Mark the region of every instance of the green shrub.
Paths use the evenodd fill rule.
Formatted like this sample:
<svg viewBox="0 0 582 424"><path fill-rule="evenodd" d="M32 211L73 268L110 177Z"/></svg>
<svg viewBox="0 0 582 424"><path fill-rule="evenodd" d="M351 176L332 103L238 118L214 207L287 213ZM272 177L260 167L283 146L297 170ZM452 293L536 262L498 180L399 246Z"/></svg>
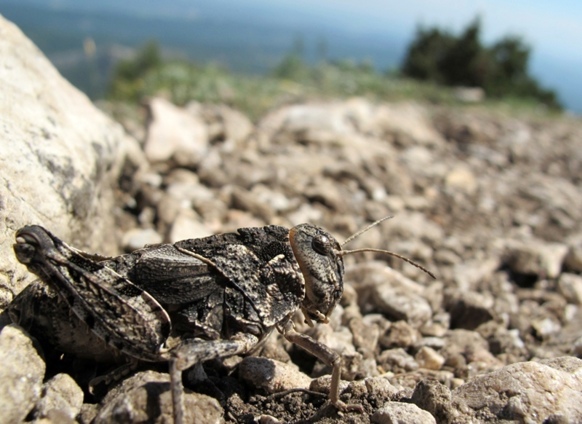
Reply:
<svg viewBox="0 0 582 424"><path fill-rule="evenodd" d="M118 99L126 99L136 101L140 100L143 90L143 79L148 73L161 67L163 62L158 44L154 41L150 41L143 46L133 58L119 61L116 66L113 72L109 93L111 97Z"/></svg>
<svg viewBox="0 0 582 424"><path fill-rule="evenodd" d="M510 97L520 97L540 101L550 108L558 110L562 107L553 91L542 88L536 80L528 74L528 64L531 50L520 37L506 36L489 47L483 45L480 38L481 30L481 20L475 19L457 36L438 28L427 29L419 27L402 64L401 71L404 76L451 86L483 87L488 96L496 98Z"/></svg>
<svg viewBox="0 0 582 424"><path fill-rule="evenodd" d="M191 101L226 104L242 111L256 121L269 109L285 103L316 99L323 100L360 96L376 101L421 100L442 104L457 103L451 89L444 84L456 85L450 77L446 78L442 72L443 67L454 67L463 62L471 62L473 71L468 76L460 73L465 85L473 85L473 81L483 81L490 96L507 96L512 99L520 97L520 102L511 102L523 109L534 107L544 95L546 104L557 103L551 92L544 92L523 71L529 52L522 43L508 38L490 48L496 58L494 62L477 47L478 27L472 30L472 36L461 42L451 35L438 29L419 30L420 35L411 47L404 77L395 71L378 72L369 61L358 62L346 60L331 62L324 59L324 54L316 65L310 65L302 57L302 45L297 44L268 75L254 75L234 74L215 64L201 65L184 60L162 60L159 48L156 43L149 43L139 50L134 58L119 62L110 85L109 98L116 101L136 103L147 97L162 95L178 105L184 105ZM452 55L451 49L455 44L460 48ZM495 101L487 100L486 106L495 106ZM521 96L516 95L516 87L520 87ZM491 79L489 75L502 75Z"/></svg>

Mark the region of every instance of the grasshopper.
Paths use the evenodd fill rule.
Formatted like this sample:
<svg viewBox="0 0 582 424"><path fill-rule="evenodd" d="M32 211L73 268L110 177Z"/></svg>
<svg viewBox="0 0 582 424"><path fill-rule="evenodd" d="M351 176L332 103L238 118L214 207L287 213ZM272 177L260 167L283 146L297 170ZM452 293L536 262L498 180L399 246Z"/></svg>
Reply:
<svg viewBox="0 0 582 424"><path fill-rule="evenodd" d="M41 226L26 226L17 231L14 249L17 259L57 293L71 311L99 338L115 350L134 360L169 363L174 423L184 424L182 371L211 359L254 352L275 328L289 341L304 349L332 368L328 403L343 411L364 411L360 405L345 404L339 397L341 358L338 353L312 338L295 330L291 317L300 309L309 325L326 322L343 294L344 255L364 251L378 251L398 257L430 273L419 265L392 252L376 249L343 250L342 246L381 221L380 220L350 237L341 245L330 233L314 225L302 224L289 229L281 226L270 226L239 229L235 232L165 244L148 246L124 255L108 258L88 254L69 246Z"/></svg>

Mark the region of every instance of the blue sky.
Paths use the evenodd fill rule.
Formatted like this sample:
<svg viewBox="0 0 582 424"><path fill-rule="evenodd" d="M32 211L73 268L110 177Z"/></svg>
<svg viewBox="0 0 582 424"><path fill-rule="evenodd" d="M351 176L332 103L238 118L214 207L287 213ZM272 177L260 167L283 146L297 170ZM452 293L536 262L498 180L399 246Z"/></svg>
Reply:
<svg viewBox="0 0 582 424"><path fill-rule="evenodd" d="M335 19L341 20L351 30L359 32L373 30L393 30L399 33L410 30L420 23L430 26L437 25L457 30L461 29L475 16L479 15L483 18L485 40L490 41L507 34L521 34L528 42L545 55L573 56L582 62L582 50L574 40L582 40L582 0L559 0L555 1L527 0L459 0L455 1L443 0L382 0L278 0L277 4L297 10L303 9L305 14L314 18ZM247 0L247 3L268 4L266 0Z"/></svg>
<svg viewBox="0 0 582 424"><path fill-rule="evenodd" d="M122 2L107 0L85 0L80 3L70 0L22 0L26 2L51 4L56 7L62 5L92 8L114 8L132 10L136 13L160 13L161 8L166 9L169 15L194 17L199 10L203 12L212 4L217 8L223 7L226 16L238 9L243 14L248 11L275 10L279 21L287 8L290 21L298 18L327 25L332 24L342 25L348 31L366 33L372 31L401 33L409 33L417 24L436 25L458 30L465 26L471 19L479 14L483 19L485 40L492 40L509 33L523 35L536 49L548 54L576 56L582 62L582 54L579 46L570 40L582 40L582 1L578 0L454 0L257 0L168 0L162 3L158 0L126 0Z"/></svg>
<svg viewBox="0 0 582 424"><path fill-rule="evenodd" d="M223 7L227 16L236 8L243 14L250 11L267 10L277 10L277 22L287 8L289 21L301 19L324 25L340 25L347 31L358 33L368 33L372 31L380 33L411 34L418 22L428 26L437 25L458 31L477 15L482 16L485 41L490 41L509 33L522 35L528 43L534 47L534 52L546 57L570 57L574 62L582 63L582 50L574 40L582 40L582 0L576 0L457 0L453 1L447 0L169 0L163 3L158 0L126 0L122 3L105 0L85 0L79 3L71 0L23 0L28 2L70 6L74 4L79 7L134 9L135 13L145 13L149 10L159 15L161 7L176 16L195 16L197 10L203 11L214 2L215 8Z"/></svg>
<svg viewBox="0 0 582 424"><path fill-rule="evenodd" d="M419 23L425 26L438 26L460 32L477 14L482 18L484 42L488 43L507 35L520 35L532 49L531 71L546 86L558 90L562 98L578 112L582 113L582 12L582 0L558 0L554 1L532 0L403 0L277 0L277 4L290 10L301 10L307 20L334 20L348 31L359 33L371 32L390 33L400 37L407 33L410 38ZM275 4L268 0L247 0L246 3L260 5Z"/></svg>

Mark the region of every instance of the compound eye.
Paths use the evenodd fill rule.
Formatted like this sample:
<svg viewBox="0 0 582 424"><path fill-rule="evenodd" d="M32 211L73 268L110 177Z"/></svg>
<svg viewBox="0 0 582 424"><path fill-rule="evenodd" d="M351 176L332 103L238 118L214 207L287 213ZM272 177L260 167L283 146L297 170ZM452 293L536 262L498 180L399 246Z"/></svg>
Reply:
<svg viewBox="0 0 582 424"><path fill-rule="evenodd" d="M313 238L312 243L312 247L315 252L321 255L326 255L329 253L330 245L330 241L327 236L318 235Z"/></svg>

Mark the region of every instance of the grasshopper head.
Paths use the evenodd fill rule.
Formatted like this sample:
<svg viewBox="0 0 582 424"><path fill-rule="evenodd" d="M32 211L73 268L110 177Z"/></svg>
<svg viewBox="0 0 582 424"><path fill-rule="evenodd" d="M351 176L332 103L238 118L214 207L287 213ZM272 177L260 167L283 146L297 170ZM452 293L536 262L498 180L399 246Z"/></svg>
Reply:
<svg viewBox="0 0 582 424"><path fill-rule="evenodd" d="M309 224L302 224L292 228L289 233L290 244L305 280L305 297L301 306L303 312L308 323L312 324L312 321L327 323L329 316L340 299L343 292L343 284L344 268L340 245L333 236L319 227Z"/></svg>
<svg viewBox="0 0 582 424"><path fill-rule="evenodd" d="M303 224L293 227L289 233L289 239L295 258L299 265L305 281L305 297L302 303L301 308L308 323L313 326L312 321L327 323L330 315L343 294L343 280L344 272L343 255L365 252L374 252L396 257L420 269L432 277L436 279L435 275L425 268L412 260L388 250L372 248L366 248L351 250L342 250L343 246L370 229L391 217L387 216L376 221L349 237L341 244L329 233L319 227L309 224Z"/></svg>

